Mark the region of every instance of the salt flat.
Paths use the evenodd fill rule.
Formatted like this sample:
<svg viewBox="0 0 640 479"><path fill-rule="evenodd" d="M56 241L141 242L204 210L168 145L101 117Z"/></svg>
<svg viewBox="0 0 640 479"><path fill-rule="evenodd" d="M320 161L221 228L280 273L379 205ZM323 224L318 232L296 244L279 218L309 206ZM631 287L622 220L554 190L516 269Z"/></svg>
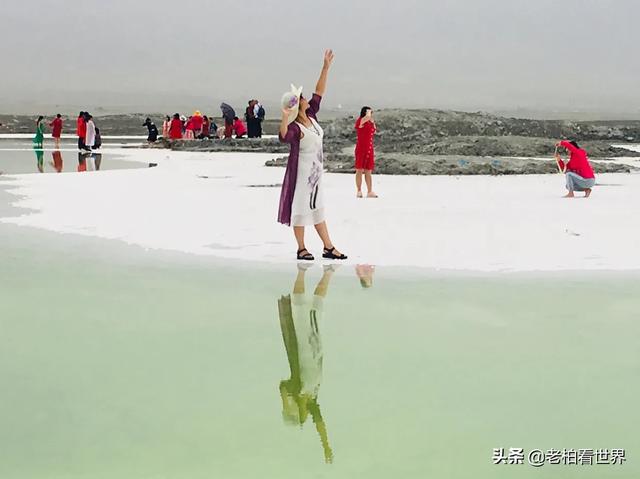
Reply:
<svg viewBox="0 0 640 479"><path fill-rule="evenodd" d="M448 270L491 271L640 270L640 229L639 200L640 174L602 174L591 198L562 199L564 179L560 175L448 177L375 176L375 186L379 199L356 199L352 175L326 174L325 179L328 225L336 246L350 256L348 262ZM279 192L284 169L263 167L270 154L193 153L152 150L116 150L128 160L159 163L157 168L103 171L96 173L32 174L0 177L0 184L14 194L18 215L0 218L2 222L60 232L108 238L151 249L161 249L228 258L272 262L295 262L295 244L291 229L276 223ZM317 257L321 257L321 243L311 228L307 234L307 246Z"/></svg>

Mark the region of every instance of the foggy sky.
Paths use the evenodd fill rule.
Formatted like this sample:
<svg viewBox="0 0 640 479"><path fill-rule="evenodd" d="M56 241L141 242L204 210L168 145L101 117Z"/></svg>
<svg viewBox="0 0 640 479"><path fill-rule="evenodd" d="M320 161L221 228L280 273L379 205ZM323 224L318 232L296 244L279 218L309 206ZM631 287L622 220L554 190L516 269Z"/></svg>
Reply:
<svg viewBox="0 0 640 479"><path fill-rule="evenodd" d="M335 49L336 56L325 104L352 108L358 105L476 109L541 108L639 111L640 31L637 24L640 13L638 0L349 0L287 1L275 0L199 1L183 0L52 0L4 1L0 12L0 112L9 113L20 105L96 105L117 108L158 105L157 112L165 108L202 108L201 101L214 106L222 100L237 102L253 97L274 105L292 81L312 91L326 46Z"/></svg>

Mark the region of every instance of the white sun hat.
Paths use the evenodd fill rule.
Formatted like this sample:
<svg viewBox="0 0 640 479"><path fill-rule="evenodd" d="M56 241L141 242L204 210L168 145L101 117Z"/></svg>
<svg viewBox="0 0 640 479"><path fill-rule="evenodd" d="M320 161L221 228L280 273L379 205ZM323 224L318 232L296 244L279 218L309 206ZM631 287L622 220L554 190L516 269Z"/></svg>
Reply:
<svg viewBox="0 0 640 479"><path fill-rule="evenodd" d="M292 110L289 116L288 123L291 123L297 118L299 110L300 97L302 93L302 87L297 88L291 83L291 89L282 96L281 104L283 109L288 108Z"/></svg>

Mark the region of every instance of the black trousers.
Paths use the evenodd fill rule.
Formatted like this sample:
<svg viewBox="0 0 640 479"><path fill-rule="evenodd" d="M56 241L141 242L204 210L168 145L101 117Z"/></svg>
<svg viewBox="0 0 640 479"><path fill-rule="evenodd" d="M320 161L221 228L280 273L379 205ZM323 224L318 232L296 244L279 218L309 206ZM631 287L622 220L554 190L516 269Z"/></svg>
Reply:
<svg viewBox="0 0 640 479"><path fill-rule="evenodd" d="M247 121L248 137L251 138L255 138L260 136L259 131L260 127L260 123L258 119L254 118L248 118Z"/></svg>

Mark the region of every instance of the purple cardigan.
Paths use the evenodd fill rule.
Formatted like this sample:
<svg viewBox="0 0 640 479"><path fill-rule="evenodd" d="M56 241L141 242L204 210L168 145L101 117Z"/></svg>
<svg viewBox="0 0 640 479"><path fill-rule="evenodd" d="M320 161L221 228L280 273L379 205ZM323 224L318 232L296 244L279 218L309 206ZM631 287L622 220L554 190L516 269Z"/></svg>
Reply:
<svg viewBox="0 0 640 479"><path fill-rule="evenodd" d="M278 222L290 226L291 222L292 204L296 186L299 156L301 131L298 123L292 122L288 127L287 133L284 137L279 134L279 138L281 142L290 144L290 152L284 177L280 198L278 216ZM314 93L310 101L306 114L317 121L317 114L320 110L321 96Z"/></svg>

